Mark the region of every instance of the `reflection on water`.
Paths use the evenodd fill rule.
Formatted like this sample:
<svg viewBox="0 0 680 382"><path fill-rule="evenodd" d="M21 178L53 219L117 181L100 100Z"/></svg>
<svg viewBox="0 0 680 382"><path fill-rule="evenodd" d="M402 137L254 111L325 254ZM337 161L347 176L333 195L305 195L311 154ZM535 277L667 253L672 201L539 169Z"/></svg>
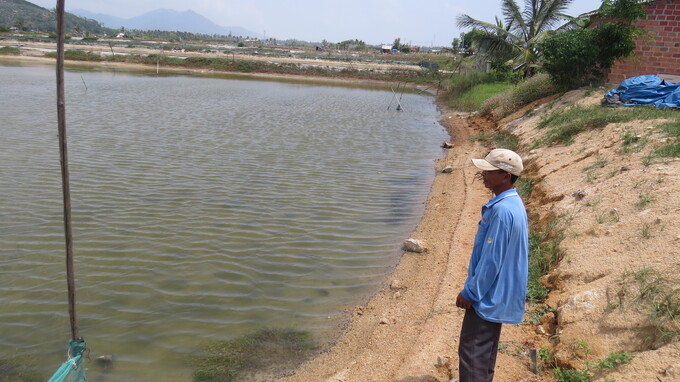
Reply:
<svg viewBox="0 0 680 382"><path fill-rule="evenodd" d="M434 174L432 160L442 155L439 145L446 137L430 98L404 93L401 103L408 112L386 111L392 92L284 83L67 71L67 121L77 280L77 306L81 331L94 355L115 354L117 367L107 381L190 380L191 369L179 361L206 341L233 338L261 327L293 327L321 333L332 328L343 307L357 303L375 289L397 259L401 241L413 230L423 210L422 205ZM69 332L65 275L61 192L56 125L54 68L0 66L0 181L3 197L0 201L0 249L1 359L28 355L49 372L63 360Z"/></svg>

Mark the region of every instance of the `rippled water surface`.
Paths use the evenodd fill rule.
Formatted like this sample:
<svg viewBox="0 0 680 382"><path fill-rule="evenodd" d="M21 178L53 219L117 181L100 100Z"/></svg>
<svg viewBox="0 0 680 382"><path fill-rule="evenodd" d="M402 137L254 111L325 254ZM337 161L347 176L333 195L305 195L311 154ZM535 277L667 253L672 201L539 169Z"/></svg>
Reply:
<svg viewBox="0 0 680 382"><path fill-rule="evenodd" d="M404 112L396 112L391 91L284 83L175 76L161 77L110 72L68 71L66 77L68 143L72 193L77 306L80 329L94 357L112 353L116 358L115 368L106 381L190 381L192 369L180 361L208 341L231 339L262 327L298 328L320 333L332 329L344 307L358 303L377 288L400 255L399 245L417 225L434 173L432 160L443 155L439 146L446 138L430 96L403 94ZM52 67L0 66L0 323L0 359L26 358L49 373L65 360L66 344L70 336L66 292L62 201L56 121L55 75Z"/></svg>

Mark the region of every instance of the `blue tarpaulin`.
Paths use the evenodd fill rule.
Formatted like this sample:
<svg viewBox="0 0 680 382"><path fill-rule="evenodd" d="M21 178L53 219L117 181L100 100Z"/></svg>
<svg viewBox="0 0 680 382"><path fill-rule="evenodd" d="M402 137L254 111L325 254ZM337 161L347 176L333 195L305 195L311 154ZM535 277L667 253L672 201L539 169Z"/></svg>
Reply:
<svg viewBox="0 0 680 382"><path fill-rule="evenodd" d="M622 81L618 88L607 93L602 101L602 105L615 106L626 106L653 105L660 109L671 107L680 108L680 83L675 83L664 80L657 75L641 75L643 76L632 77Z"/></svg>

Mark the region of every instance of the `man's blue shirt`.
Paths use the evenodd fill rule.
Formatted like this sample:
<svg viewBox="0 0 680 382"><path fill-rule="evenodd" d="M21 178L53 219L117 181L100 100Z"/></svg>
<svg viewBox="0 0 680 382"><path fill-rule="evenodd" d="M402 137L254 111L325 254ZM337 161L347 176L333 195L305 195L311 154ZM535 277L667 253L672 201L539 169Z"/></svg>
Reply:
<svg viewBox="0 0 680 382"><path fill-rule="evenodd" d="M514 188L493 197L482 209L482 217L479 224L469 265L468 276L461 294L467 300L472 302L472 306L480 317L488 321L502 323L521 323L524 314L528 273L528 221L524 204Z"/></svg>

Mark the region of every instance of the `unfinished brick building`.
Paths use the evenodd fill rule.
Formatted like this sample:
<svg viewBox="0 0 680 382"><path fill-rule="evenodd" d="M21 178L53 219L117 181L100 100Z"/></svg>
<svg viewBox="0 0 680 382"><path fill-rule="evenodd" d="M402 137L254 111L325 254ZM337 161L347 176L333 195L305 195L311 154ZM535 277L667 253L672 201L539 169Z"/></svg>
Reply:
<svg viewBox="0 0 680 382"><path fill-rule="evenodd" d="M627 78L641 75L652 74L678 76L672 78L673 82L680 82L680 0L652 0L647 2L645 6L647 15L645 19L638 20L634 25L646 32L636 39L636 48L633 56L618 62L612 67L607 80L607 84L617 84Z"/></svg>

